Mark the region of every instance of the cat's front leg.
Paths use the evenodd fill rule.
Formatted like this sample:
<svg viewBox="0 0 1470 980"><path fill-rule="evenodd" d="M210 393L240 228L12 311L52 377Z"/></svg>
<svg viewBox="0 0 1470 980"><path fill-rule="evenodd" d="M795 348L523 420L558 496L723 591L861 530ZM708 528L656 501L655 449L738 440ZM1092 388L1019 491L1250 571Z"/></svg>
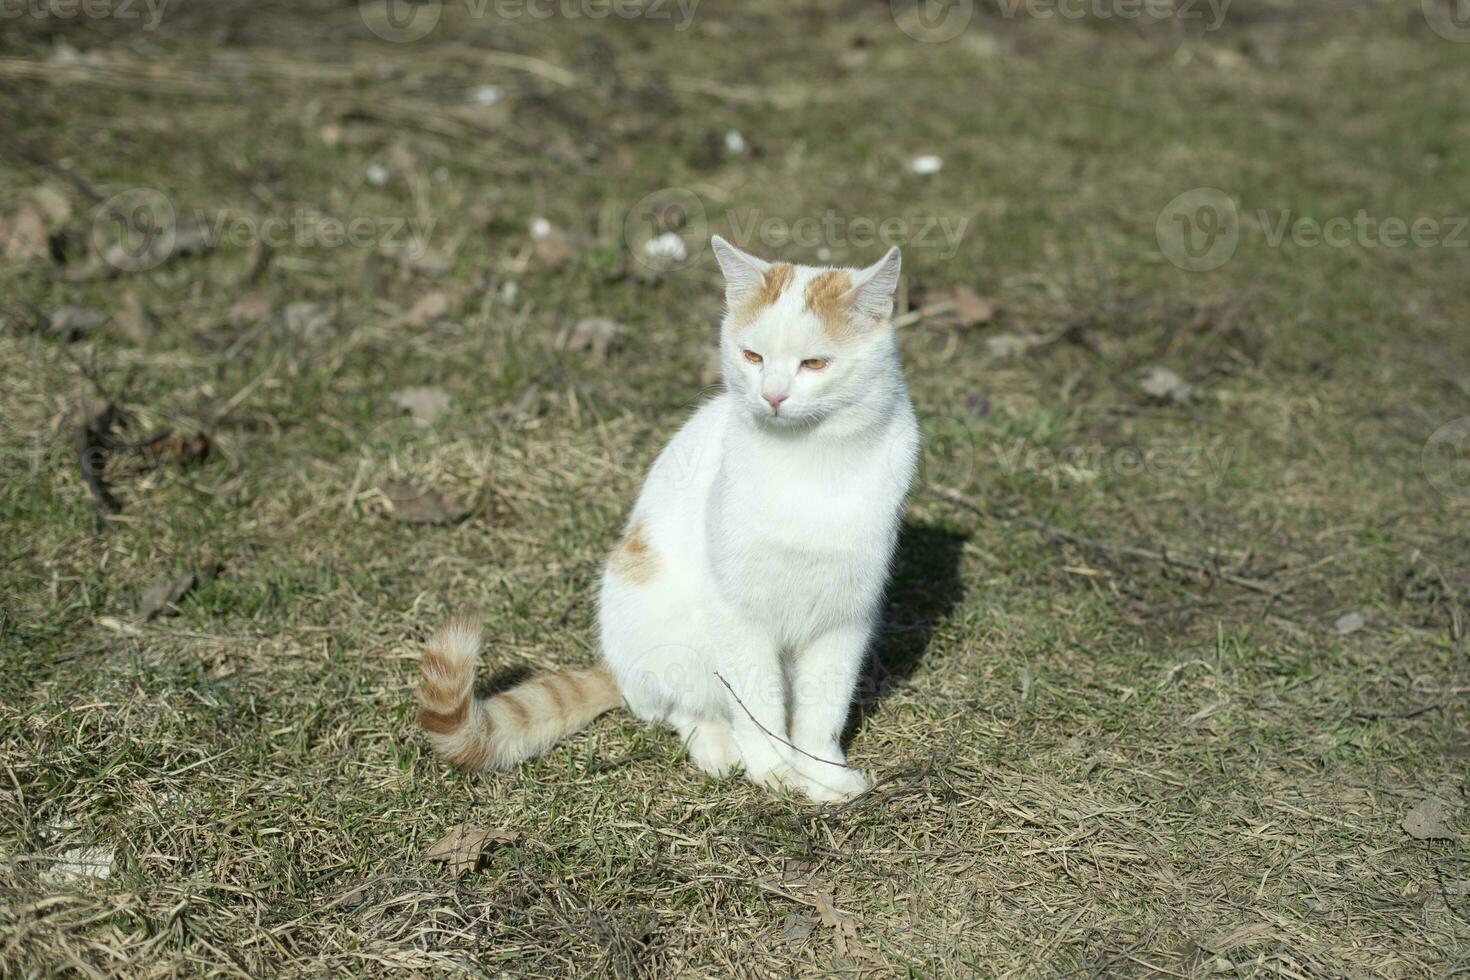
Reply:
<svg viewBox="0 0 1470 980"><path fill-rule="evenodd" d="M783 740L789 727L784 674L778 648L773 642L752 634L734 640L731 647L715 666L716 679L729 702L730 731L748 777L766 788L799 787L791 762L791 749Z"/></svg>
<svg viewBox="0 0 1470 980"><path fill-rule="evenodd" d="M840 741L872 630L867 624L850 624L827 631L794 655L791 667L792 742L800 751L792 755L804 791L815 801L846 800L864 791L868 785L861 772L848 766Z"/></svg>

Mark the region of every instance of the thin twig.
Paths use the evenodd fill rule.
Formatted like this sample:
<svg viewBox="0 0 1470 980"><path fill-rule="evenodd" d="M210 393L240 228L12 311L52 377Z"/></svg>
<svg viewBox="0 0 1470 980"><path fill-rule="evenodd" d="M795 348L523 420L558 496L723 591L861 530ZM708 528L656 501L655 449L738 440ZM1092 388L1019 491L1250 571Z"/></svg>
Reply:
<svg viewBox="0 0 1470 980"><path fill-rule="evenodd" d="M1059 539L1117 557L1154 562L1168 566L1184 569L1209 578L1216 579L1278 599L1282 598L1286 593L1260 581L1231 573L1220 572L1207 563L1174 555L1164 551L1102 541L1069 531L1035 517L1025 515L1006 517L987 512L955 491L941 487L929 487L938 497L988 519L1034 528Z"/></svg>
<svg viewBox="0 0 1470 980"><path fill-rule="evenodd" d="M1445 702L1441 700L1422 705L1417 707L1398 711L1372 708L1355 708L1352 712L1352 717L1363 719L1391 719L1396 720L1413 718L1443 707Z"/></svg>
<svg viewBox="0 0 1470 980"><path fill-rule="evenodd" d="M714 675L730 693L740 707L757 727L768 736L784 744L792 749L813 760L844 769L849 768L845 763L833 761L816 756L798 747L788 740L772 732L761 723L748 708L736 693L728 682L717 670Z"/></svg>

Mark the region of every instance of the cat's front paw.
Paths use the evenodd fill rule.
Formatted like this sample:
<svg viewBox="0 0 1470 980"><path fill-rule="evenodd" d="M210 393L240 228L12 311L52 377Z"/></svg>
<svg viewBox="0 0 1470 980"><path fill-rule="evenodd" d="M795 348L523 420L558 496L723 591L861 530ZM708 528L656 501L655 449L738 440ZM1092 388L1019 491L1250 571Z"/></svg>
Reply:
<svg viewBox="0 0 1470 980"><path fill-rule="evenodd" d="M815 802L834 802L848 800L864 792L868 787L867 780L858 769L825 765L816 765L812 770L801 773L802 790Z"/></svg>
<svg viewBox="0 0 1470 980"><path fill-rule="evenodd" d="M762 771L749 773L749 778L755 783L769 790L806 790L805 781L789 763L780 762Z"/></svg>

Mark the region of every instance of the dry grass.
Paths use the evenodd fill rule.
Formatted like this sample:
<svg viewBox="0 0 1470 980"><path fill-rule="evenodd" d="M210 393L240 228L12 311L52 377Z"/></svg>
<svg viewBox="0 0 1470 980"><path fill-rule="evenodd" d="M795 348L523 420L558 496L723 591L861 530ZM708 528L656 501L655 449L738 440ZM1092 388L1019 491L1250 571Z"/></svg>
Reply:
<svg viewBox="0 0 1470 980"><path fill-rule="evenodd" d="M253 4L180 8L145 37L125 22L13 23L0 43L0 221L54 189L72 211L51 226L53 258L5 263L0 290L0 975L164 975L464 972L539 975L1452 975L1470 967L1470 864L1463 840L1416 840L1400 823L1426 797L1443 801L1451 829L1467 833L1466 490L1437 491L1420 458L1430 432L1470 411L1463 249L1270 246L1254 212L1447 218L1470 211L1470 122L1452 85L1466 52L1427 30L1415 4L1345 10L1237 0L1219 33L1006 17L985 3L964 38L918 46L875 4L699 8L692 26L478 19L451 3L437 32L415 45L375 42L355 12ZM905 327L904 356L927 433L926 486L913 497L884 633L850 745L876 787L849 806L812 807L693 771L673 737L614 714L517 772L491 776L445 771L412 724L417 645L453 609L485 616L492 672L593 660L593 588L646 465L701 394L720 294L711 256L664 275L641 268L622 232L632 202L669 185L702 202L709 230L784 261L872 262L881 252L829 231L810 246L739 237L749 218L843 217L971 220L955 246L905 244L910 294L967 284L1000 302L994 324ZM139 185L163 191L181 215L431 222L429 255L402 262L394 246L233 242L132 275L88 271L98 201ZM116 439L205 430L215 451L189 468L115 450L105 472L121 510L101 515L76 468L74 406L101 396L126 410ZM1224 188L1239 202L1244 230L1236 256L1212 273L1184 273L1161 256L1154 224L1171 197L1200 185ZM467 821L514 833L461 878L423 856L445 831ZM404 480L470 508L457 524L404 524L380 488ZM168 617L139 617L146 586L218 563ZM1200 401L1162 406L1139 392L1140 371L1165 365L1202 390ZM65 303L113 318L70 343L45 331L46 312ZM443 388L450 408L432 423L412 420L388 396L416 385ZM595 315L627 324L608 352L569 346L567 327ZM137 330L122 315L125 290L154 314ZM270 312L257 323L229 310L248 292ZM906 163L932 151L945 170L920 178ZM527 229L538 216L557 232L537 245ZM728 129L745 134L748 156L725 148ZM85 57L55 59L58 37Z"/></svg>

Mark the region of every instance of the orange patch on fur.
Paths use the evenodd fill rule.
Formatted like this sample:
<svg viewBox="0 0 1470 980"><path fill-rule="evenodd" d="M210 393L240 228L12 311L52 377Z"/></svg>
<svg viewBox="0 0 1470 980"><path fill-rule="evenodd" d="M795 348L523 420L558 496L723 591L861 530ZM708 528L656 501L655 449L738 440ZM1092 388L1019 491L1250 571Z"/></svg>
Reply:
<svg viewBox="0 0 1470 980"><path fill-rule="evenodd" d="M794 268L788 263L772 263L764 273L760 289L744 303L736 313L735 322L736 326L743 326L754 320L761 310L775 303L789 286L794 278Z"/></svg>
<svg viewBox="0 0 1470 980"><path fill-rule="evenodd" d="M834 340L840 339L850 332L851 326L848 316L850 302L847 295L852 288L851 277L846 271L833 269L820 273L810 280L805 289L804 300L806 308L819 318L826 334Z"/></svg>
<svg viewBox="0 0 1470 980"><path fill-rule="evenodd" d="M513 690L499 695L497 700L504 704L521 726L529 723L530 715L526 706Z"/></svg>
<svg viewBox="0 0 1470 980"><path fill-rule="evenodd" d="M420 710L418 718L420 724L425 730L435 734L448 735L457 732L467 717L470 701L467 695L453 711L440 711L425 707Z"/></svg>
<svg viewBox="0 0 1470 980"><path fill-rule="evenodd" d="M448 762L474 770L487 769L491 767L493 756L493 744L488 736L482 733L476 733L473 737L463 740L445 755Z"/></svg>
<svg viewBox="0 0 1470 980"><path fill-rule="evenodd" d="M613 572L635 583L643 583L651 579L657 570L657 557L648 543L644 523L640 518L630 528L626 536L612 555L610 566Z"/></svg>
<svg viewBox="0 0 1470 980"><path fill-rule="evenodd" d="M567 702L565 694L560 685L558 675L547 675L541 683L552 703L554 710L559 714L565 714L567 707Z"/></svg>

